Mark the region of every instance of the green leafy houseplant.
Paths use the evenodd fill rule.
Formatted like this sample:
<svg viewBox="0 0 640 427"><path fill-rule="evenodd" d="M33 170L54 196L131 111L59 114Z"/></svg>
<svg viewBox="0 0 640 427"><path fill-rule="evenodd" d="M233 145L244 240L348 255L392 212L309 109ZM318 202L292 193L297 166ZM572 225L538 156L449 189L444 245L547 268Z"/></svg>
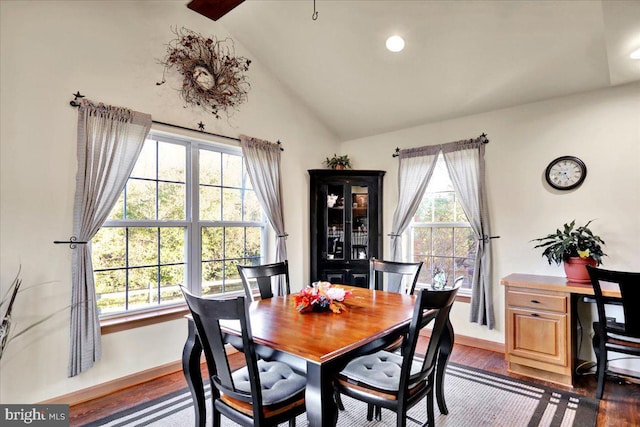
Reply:
<svg viewBox="0 0 640 427"><path fill-rule="evenodd" d="M352 167L348 155L344 155L340 156L334 153L334 156L330 158L328 156L324 162L324 163L328 168L335 169L349 169Z"/></svg>
<svg viewBox="0 0 640 427"><path fill-rule="evenodd" d="M602 250L602 246L605 242L588 228L592 221L587 222L584 226L575 227L575 219L571 223L563 225L562 229L557 229L555 233L550 234L544 237L531 240L539 243L534 248L544 248L542 255L547 258L549 264L555 263L559 265L564 261L571 257L590 258L594 260L598 266L602 264L602 257L607 255Z"/></svg>

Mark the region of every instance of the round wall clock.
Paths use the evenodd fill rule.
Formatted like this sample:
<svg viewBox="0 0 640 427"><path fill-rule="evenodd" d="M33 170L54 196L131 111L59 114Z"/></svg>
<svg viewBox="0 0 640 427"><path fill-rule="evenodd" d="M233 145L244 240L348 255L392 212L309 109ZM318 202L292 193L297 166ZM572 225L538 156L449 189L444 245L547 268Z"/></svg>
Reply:
<svg viewBox="0 0 640 427"><path fill-rule="evenodd" d="M552 187L559 190L568 190L573 189L581 185L585 179L587 173L587 169L585 163L575 156L562 156L551 161L547 167L545 173L545 177L548 184Z"/></svg>

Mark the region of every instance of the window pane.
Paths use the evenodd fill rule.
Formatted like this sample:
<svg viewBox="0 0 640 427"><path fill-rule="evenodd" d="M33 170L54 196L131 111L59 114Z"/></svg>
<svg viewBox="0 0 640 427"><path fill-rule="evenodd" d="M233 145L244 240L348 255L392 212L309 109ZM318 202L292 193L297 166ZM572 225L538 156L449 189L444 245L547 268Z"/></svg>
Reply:
<svg viewBox="0 0 640 427"><path fill-rule="evenodd" d="M418 222L433 222L433 199L430 193L427 193L423 198L421 203L419 206L413 219L413 221Z"/></svg>
<svg viewBox="0 0 640 427"><path fill-rule="evenodd" d="M200 186L200 219L208 221L217 221L221 220L221 189L217 187Z"/></svg>
<svg viewBox="0 0 640 427"><path fill-rule="evenodd" d="M129 309L138 309L146 307L157 301L158 277L158 269L155 267L149 267L147 268L137 268L129 270L129 290L128 295L129 305Z"/></svg>
<svg viewBox="0 0 640 427"><path fill-rule="evenodd" d="M455 242L455 251L454 256L459 257L475 257L476 244L476 240L473 232L470 228L464 227L454 228Z"/></svg>
<svg viewBox="0 0 640 427"><path fill-rule="evenodd" d="M473 275L474 263L475 265L474 259L466 258L455 258L455 279L461 276L463 277L462 288L471 289L471 282Z"/></svg>
<svg viewBox="0 0 640 427"><path fill-rule="evenodd" d="M110 220L117 219L123 219L124 217L124 208L125 192L123 191L120 195L110 214L109 215L108 219Z"/></svg>
<svg viewBox="0 0 640 427"><path fill-rule="evenodd" d="M136 179L129 179L127 184L126 199L126 217L129 219L152 220L156 219L156 184L152 181L143 181Z"/></svg>
<svg viewBox="0 0 640 427"><path fill-rule="evenodd" d="M242 174L243 172L242 157L235 155L226 154L222 153L223 171L223 186L228 187L236 187L238 188L242 186Z"/></svg>
<svg viewBox="0 0 640 427"><path fill-rule="evenodd" d="M444 272L446 281L448 285L451 285L455 279L454 272L454 267L453 258L445 257L433 257L433 264L432 275L438 269ZM431 283L431 280L428 282Z"/></svg>
<svg viewBox="0 0 640 427"><path fill-rule="evenodd" d="M159 142L158 145L158 179L168 181L186 182L186 172L185 168L186 164L186 148L183 146L169 143Z"/></svg>
<svg viewBox="0 0 640 427"><path fill-rule="evenodd" d="M124 310L126 299L125 292L126 274L126 270L115 270L111 271L94 272L94 278L96 285L97 303L99 314L107 314Z"/></svg>
<svg viewBox="0 0 640 427"><path fill-rule="evenodd" d="M244 257L245 241L244 230L246 229L243 227L225 227L225 258L239 259Z"/></svg>
<svg viewBox="0 0 640 427"><path fill-rule="evenodd" d="M221 153L208 150L199 150L199 166L200 178L199 180L200 184L215 185L221 185Z"/></svg>
<svg viewBox="0 0 640 427"><path fill-rule="evenodd" d="M126 262L125 255L126 245L125 228L103 227L96 234L92 240L92 259L94 269L98 270L116 268L122 268L126 267Z"/></svg>
<svg viewBox="0 0 640 427"><path fill-rule="evenodd" d="M181 302L183 298L179 285L185 285L185 269L184 265L176 265L174 266L164 266L160 267L160 301L157 301L157 295L153 296L155 302L160 303Z"/></svg>
<svg viewBox="0 0 640 427"><path fill-rule="evenodd" d="M159 182L158 187L159 210L158 215L158 220L181 220L185 219L185 203L186 191L185 184L179 184Z"/></svg>
<svg viewBox="0 0 640 427"><path fill-rule="evenodd" d="M202 295L214 295L222 292L223 274L223 261L216 261L214 262L203 262L201 266L202 270Z"/></svg>
<svg viewBox="0 0 640 427"><path fill-rule="evenodd" d="M456 196L455 207L456 211L455 212L455 221L458 222L468 222L468 219L464 212L464 211L460 203L458 198Z"/></svg>
<svg viewBox="0 0 640 427"><path fill-rule="evenodd" d="M156 163L156 141L146 140L132 172L129 178L138 178L155 179L157 178Z"/></svg>
<svg viewBox="0 0 640 427"><path fill-rule="evenodd" d="M254 191L244 191L244 197L245 195L244 204L244 221L260 221L262 216L262 210L257 197Z"/></svg>
<svg viewBox="0 0 640 427"><path fill-rule="evenodd" d="M434 196L434 222L454 222L454 193L436 193Z"/></svg>
<svg viewBox="0 0 640 427"><path fill-rule="evenodd" d="M158 233L156 228L129 228L129 238L128 253L129 267L138 266L158 265Z"/></svg>
<svg viewBox="0 0 640 427"><path fill-rule="evenodd" d="M246 245L245 256L248 257L259 258L261 255L261 235L262 231L261 228L255 227L246 227Z"/></svg>
<svg viewBox="0 0 640 427"><path fill-rule="evenodd" d="M220 260L224 258L223 233L223 229L220 227L202 227L201 236L202 242L201 246L202 258L204 260ZM203 277L204 279L204 272Z"/></svg>
<svg viewBox="0 0 640 427"><path fill-rule="evenodd" d="M171 263L184 263L185 259L185 229L183 228L171 227L173 228L160 228L160 263L164 264Z"/></svg>
<svg viewBox="0 0 640 427"><path fill-rule="evenodd" d="M242 283L237 269L237 260L229 260L224 263L225 267L225 279L224 292L242 291L243 289Z"/></svg>
<svg viewBox="0 0 640 427"><path fill-rule="evenodd" d="M222 219L225 221L242 221L242 205L241 190L233 189L226 189L226 187L223 191L223 210Z"/></svg>
<svg viewBox="0 0 640 427"><path fill-rule="evenodd" d="M413 231L414 235L413 244L413 254L418 257L423 255L427 255L432 253L432 245L431 247L432 239L432 228L428 227L416 227Z"/></svg>
<svg viewBox="0 0 640 427"><path fill-rule="evenodd" d="M453 228L433 228L433 255L447 255L451 256L453 252Z"/></svg>

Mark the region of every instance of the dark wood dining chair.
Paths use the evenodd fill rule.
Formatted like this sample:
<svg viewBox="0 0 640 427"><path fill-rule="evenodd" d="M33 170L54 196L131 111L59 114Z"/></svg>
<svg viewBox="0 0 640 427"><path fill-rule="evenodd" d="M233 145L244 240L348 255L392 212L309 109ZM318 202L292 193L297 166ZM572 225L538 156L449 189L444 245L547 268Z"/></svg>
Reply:
<svg viewBox="0 0 640 427"><path fill-rule="evenodd" d="M608 352L621 353L640 357L640 310L638 310L638 301L640 301L640 273L624 272L601 269L587 265L587 268L594 291L598 315L598 321L593 323L594 335L592 341L597 361L597 367L596 374L597 378L596 399L602 399L605 380L608 373ZM622 304L624 318L624 322L612 321L607 319L606 304ZM617 283L620 289L621 298L604 297L602 293L601 282Z"/></svg>
<svg viewBox="0 0 640 427"><path fill-rule="evenodd" d="M408 336L404 341L402 354L382 350L372 354L358 357L351 361L338 375L334 384L336 393L343 394L367 403L368 407L367 418L370 422L373 418L373 408L388 408L397 414L397 427L405 427L407 418L407 411L426 396L428 426L434 426L434 403L435 373L438 355L440 336L445 330L450 311L459 287L440 290L418 290ZM420 331L431 323L433 326L425 357L421 358L414 356Z"/></svg>
<svg viewBox="0 0 640 427"><path fill-rule="evenodd" d="M305 392L306 378L298 374L288 365L282 362L257 358L254 346L247 304L244 297L222 300L201 298L190 293L182 286L182 291L192 315L205 356L211 384L213 416L213 426L220 427L222 414L242 426L275 426L288 420L290 426L295 426L295 417L305 412ZM242 333L242 351L245 357L246 366L232 372L225 345L225 334L221 329L220 322L230 320L239 321Z"/></svg>
<svg viewBox="0 0 640 427"><path fill-rule="evenodd" d="M288 261L286 260L281 262L263 265L249 266L236 265L240 275L247 299L251 301L255 300L256 295L254 293L252 283L256 282L261 300L274 297L272 286L272 279L276 277L278 288L278 295L285 295L290 294L290 290Z"/></svg>
<svg viewBox="0 0 640 427"><path fill-rule="evenodd" d="M373 290L384 290L397 293L404 292L410 295L414 293L418 278L423 262L410 263L380 260L371 257L370 262L369 287ZM403 287L403 281L407 284Z"/></svg>

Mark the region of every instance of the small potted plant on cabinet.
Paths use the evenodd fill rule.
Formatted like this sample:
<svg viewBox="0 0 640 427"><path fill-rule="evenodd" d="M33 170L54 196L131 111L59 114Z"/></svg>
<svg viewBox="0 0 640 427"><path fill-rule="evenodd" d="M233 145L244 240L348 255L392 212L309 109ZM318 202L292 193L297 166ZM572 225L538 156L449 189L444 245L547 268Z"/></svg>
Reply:
<svg viewBox="0 0 640 427"><path fill-rule="evenodd" d="M589 229L590 221L583 226L575 227L575 219L571 223L563 225L562 229L557 229L555 233L550 234L544 237L532 240L539 243L534 248L545 248L541 256L545 256L550 264L555 263L559 265L563 262L568 281L575 282L586 283L590 282L589 276L586 269L586 265L598 266L602 264L602 257L607 255L602 250L601 246L606 243Z"/></svg>
<svg viewBox="0 0 640 427"><path fill-rule="evenodd" d="M339 156L335 153L334 156L330 158L328 156L324 162L327 167L333 169L338 170L349 169L352 167L348 155Z"/></svg>

